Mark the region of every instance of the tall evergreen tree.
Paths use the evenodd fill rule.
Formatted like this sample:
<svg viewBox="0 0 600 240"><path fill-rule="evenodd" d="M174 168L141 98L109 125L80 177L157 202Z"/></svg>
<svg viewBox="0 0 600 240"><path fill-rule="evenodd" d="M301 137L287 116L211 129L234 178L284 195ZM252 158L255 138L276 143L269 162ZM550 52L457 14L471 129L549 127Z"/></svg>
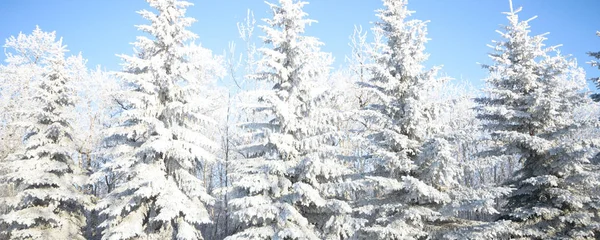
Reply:
<svg viewBox="0 0 600 240"><path fill-rule="evenodd" d="M333 186L340 183L344 175L350 171L336 158L336 145L338 141L339 131L331 124L339 118L335 111L324 104L332 95L322 87L329 74L330 56L320 51L321 43L316 38L303 35L306 25L315 21L304 18L308 15L302 9L307 2L292 0L280 0L278 4L268 3L273 13L273 18L264 20L267 25L261 27L265 34L262 41L272 47L259 49L263 57L259 62L260 70L250 78L273 86L268 90L261 90L249 93L249 97L259 100L253 105L246 103L246 108L258 116L260 121L242 124L250 133L255 143L241 147L241 152L247 157L238 168L238 179L234 184L237 197L231 201L233 218L240 229L227 239L303 239L346 238L352 235L358 222L349 217L350 207L338 193Z"/></svg>
<svg viewBox="0 0 600 240"><path fill-rule="evenodd" d="M359 84L375 98L359 111L366 129L365 136L370 142L370 161L374 162L374 168L367 178L369 191L374 195L359 203L359 212L366 215L370 221L361 233L361 237L381 239L425 238L433 236L434 223L440 219L439 207L450 200L449 195L442 190L454 183L453 176L458 170L448 153L449 142L436 136L436 117L438 109L430 97L433 90L446 80L437 76L438 67L426 70L422 64L429 56L425 53L426 33L426 22L414 19L407 20L413 12L407 9L407 1L383 0L384 9L378 11L379 21L374 29L376 36L382 36L374 43L370 55L374 61L369 67L373 78Z"/></svg>
<svg viewBox="0 0 600 240"><path fill-rule="evenodd" d="M147 0L151 7L155 8L156 12L144 10L138 12L141 16L150 21L150 25L138 25L138 29L152 37L139 36L134 44L136 52L133 56L122 55L124 71L116 74L126 83L126 89L114 97L123 110L116 118L118 124L106 131L105 145L108 149L106 157L113 159L104 166L103 173L117 176L115 187L97 206L105 220L100 226L104 229L102 239L158 238L189 239L203 239L199 226L210 222L207 206L213 202L213 198L207 194L204 184L195 173L216 159L213 152L218 146L206 132L216 127L216 122L206 115L213 103L205 95L206 83L215 77L219 66L210 52L191 42L198 37L187 29L195 20L185 16L186 10L192 3L176 0Z"/></svg>
<svg viewBox="0 0 600 240"><path fill-rule="evenodd" d="M69 84L76 76L71 67L82 58L65 58L66 47L62 43L62 39L57 41L54 33L43 32L38 26L30 35L19 34L17 38L11 37L4 46L10 49L7 57L9 64L7 68L15 71L3 72L7 75L14 74L15 83L28 83L28 90L12 97L24 99L24 101L17 101L22 105L11 112L17 125L25 130L21 146L0 163L0 169L6 172L0 176L1 184L13 184L16 194L7 196L3 200L10 211L0 216L0 222L2 226L1 238L20 239L84 239L83 232L86 223L85 214L91 200L80 191L83 185L81 170L73 158L76 152L73 142L72 120L70 114L74 108L74 89Z"/></svg>
<svg viewBox="0 0 600 240"><path fill-rule="evenodd" d="M588 143L577 136L586 123L575 117L576 110L587 102L584 93L585 77L582 69L577 67L576 61L562 57L555 47L545 48L543 44L544 35L530 36L529 21L520 21L517 14L521 9L513 10L511 2L511 11L506 13L509 23L501 33L503 40L495 42L494 51L490 56L494 63L483 67L488 68L490 75L486 80L490 87L487 96L477 99L480 104L478 117L484 122L484 128L491 133L492 140L496 142L496 147L483 153L497 158L504 156L519 159L522 163L523 167L515 173L510 184L516 188L508 199L502 219L512 220L513 224L510 228L501 227L498 236L514 238L545 239L591 239L599 236L598 199L598 166L590 164L589 158L596 152Z"/></svg>

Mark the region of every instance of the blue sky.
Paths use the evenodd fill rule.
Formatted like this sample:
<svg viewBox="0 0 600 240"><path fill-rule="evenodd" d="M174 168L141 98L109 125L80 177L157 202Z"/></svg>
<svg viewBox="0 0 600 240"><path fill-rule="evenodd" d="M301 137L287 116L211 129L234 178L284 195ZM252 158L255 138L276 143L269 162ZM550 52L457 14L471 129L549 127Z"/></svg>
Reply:
<svg viewBox="0 0 600 240"><path fill-rule="evenodd" d="M115 54L129 54L133 51L129 43L135 41L135 36L140 34L133 25L147 23L134 11L150 8L144 0L1 0L0 5L0 39L5 39L20 32L30 33L37 24L45 31L56 31L73 53L81 52L88 60L88 68L100 64L109 70L120 70L120 60ZM495 31L508 22L502 12L509 10L508 0L411 0L408 7L415 11L414 18L431 21L428 26L431 40L427 45L427 52L431 54L427 65L444 65L442 71L454 78L470 80L475 86L480 86L486 72L475 62L490 63L487 55L489 48L485 45L500 37ZM600 72L585 63L591 60L585 53L589 51L600 51L600 38L594 34L600 30L600 14L596 14L600 6L600 0L513 0L515 6L522 6L525 10L519 15L525 20L537 14L537 19L531 22L533 34L549 32L547 45L563 44L562 53L573 55L590 76L599 76ZM374 11L382 7L381 0L314 0L304 8L309 17L319 22L308 28L307 33L318 37L325 43L324 51L332 52L336 59L335 67L342 66L345 55L349 53L348 38L352 33L354 24L369 28L376 19ZM219 54L226 50L229 41L239 41L236 24L245 18L247 9L253 10L259 25L261 18L269 17L268 7L262 0L209 0L197 1L191 0L195 5L188 10L188 15L198 20L191 29L200 36L199 43Z"/></svg>

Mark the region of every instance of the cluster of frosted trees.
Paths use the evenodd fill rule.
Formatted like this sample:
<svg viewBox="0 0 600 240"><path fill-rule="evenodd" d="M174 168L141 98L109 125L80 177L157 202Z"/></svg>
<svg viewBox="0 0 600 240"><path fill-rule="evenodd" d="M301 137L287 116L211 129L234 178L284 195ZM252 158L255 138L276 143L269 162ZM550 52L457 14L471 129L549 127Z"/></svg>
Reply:
<svg viewBox="0 0 600 240"><path fill-rule="evenodd" d="M486 90L482 95L439 74L440 67L425 68L426 21L412 19L405 0L385 0L369 36L358 27L351 39L347 69L332 69L332 55L320 51L321 41L303 33L312 22L302 8L307 2L284 0L268 4L273 17L264 20L261 48L253 44L254 24L250 14L247 22L238 26L247 48L239 63L232 46L229 57L218 56L194 42L197 36L187 29L195 20L184 15L191 3L178 0L146 0L154 10L137 12L149 23L137 27L143 33L134 44L134 55L120 55L124 70L114 73L87 69L82 55L66 56L66 48L54 34L36 28L30 35L20 34L5 41L6 62L0 68L0 239L382 239L598 239L600 235L600 173L598 107L586 91L586 76L575 60L560 54L557 47L544 46L545 35L531 36L528 21L520 20L512 5L506 14L508 21L491 47ZM223 78L231 79L232 86L216 83ZM600 52L590 52L590 56L600 60Z"/></svg>

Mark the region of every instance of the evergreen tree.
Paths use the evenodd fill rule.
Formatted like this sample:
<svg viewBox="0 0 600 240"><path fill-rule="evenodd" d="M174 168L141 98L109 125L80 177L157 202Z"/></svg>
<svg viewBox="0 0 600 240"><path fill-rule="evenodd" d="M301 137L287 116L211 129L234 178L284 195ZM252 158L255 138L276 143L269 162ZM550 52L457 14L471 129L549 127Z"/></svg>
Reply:
<svg viewBox="0 0 600 240"><path fill-rule="evenodd" d="M437 77L437 67L425 71L423 64L428 56L425 52L426 34L426 21L406 19L414 12L407 10L407 0L398 1L384 0L384 9L378 11L379 21L374 29L376 39L370 54L374 61L369 67L373 78L359 84L374 98L360 110L363 123L367 128L363 134L370 142L370 161L374 162L374 168L366 179L367 192L371 196L357 203L359 213L367 216L369 223L361 232L361 238L388 239L423 238L435 236L435 221L441 220L438 208L451 200L445 191L455 183L454 177L459 170L454 158L448 154L449 142L439 135L436 117L439 113L439 108L430 96L446 79Z"/></svg>
<svg viewBox="0 0 600 240"><path fill-rule="evenodd" d="M327 79L331 62L329 55L320 51L321 43L316 38L303 35L306 25L315 21L304 18L308 15L302 9L306 2L291 0L280 0L279 5L268 3L273 13L273 17L264 21L268 24L261 27L265 34L263 41L272 47L258 49L263 56L259 62L260 70L251 76L254 80L271 85L272 89L255 91L247 94L250 99L258 99L252 104L246 103L246 109L260 121L241 124L251 134L252 144L241 147L241 152L247 157L237 168L238 180L233 183L238 196L229 203L233 209L232 216L239 229L236 233L226 239L302 239L349 238L360 222L350 218L350 207L339 194L334 185L341 183L343 176L350 172L336 157L338 139L340 134L333 124L339 117L334 109L324 104L335 95L322 87Z"/></svg>
<svg viewBox="0 0 600 240"><path fill-rule="evenodd" d="M590 124L575 117L576 110L587 103L584 93L585 77L582 69L577 67L576 62L561 55L555 47L543 48L544 35L530 36L529 21L520 21L517 14L521 9L513 10L511 2L511 11L506 13L509 23L501 34L503 41L495 41L494 52L490 56L495 64L483 66L491 73L486 80L490 87L487 96L477 99L480 104L478 117L484 122L484 128L491 133L492 140L498 144L483 154L495 157L506 156L521 160L523 167L514 174L511 183L516 189L508 198L502 218L510 220L514 223L510 228L502 227L495 230L501 231L496 235L513 238L548 239L591 239L599 235L598 201L599 197L596 187L598 183L597 165L591 165L589 159L596 152L587 141L579 139L578 135L582 128Z"/></svg>
<svg viewBox="0 0 600 240"><path fill-rule="evenodd" d="M207 115L213 103L206 96L207 84L222 71L211 52L192 43L198 36L186 29L196 20L185 16L186 9L192 3L176 0L148 0L149 5L156 9L156 13L144 10L138 12L141 16L150 21L150 25L138 25L138 29L154 37L139 36L134 44L136 52L133 56L122 55L124 71L116 74L126 83L126 89L114 96L122 111L116 118L117 125L107 130L104 143L107 148L106 157L112 159L103 167L103 173L116 177L114 189L96 206L105 220L100 226L104 229L102 239L158 238L189 239L203 239L199 225L210 223L207 207L214 199L207 193L203 183L197 176L197 172L216 160L213 151L219 146L206 133L218 124Z"/></svg>
<svg viewBox="0 0 600 240"><path fill-rule="evenodd" d="M71 114L75 103L74 90L70 84L78 73L73 71L73 66L82 64L82 58L65 58L66 47L62 43L62 39L57 41L54 32L48 34L37 27L31 35L20 34L17 38L11 37L4 46L11 50L7 55L8 67L15 71L3 72L8 75L14 74L15 83L28 83L27 91L23 91L13 97L24 99L24 101L18 101L21 105L10 113L16 119L13 123L25 130L21 145L0 164L0 169L6 172L0 176L0 183L14 186L15 194L6 196L3 200L9 211L0 216L0 222L2 226L1 238L20 239L84 239L83 232L86 222L85 214L91 200L81 192L84 180L81 170L72 158L76 152L73 142L73 134Z"/></svg>

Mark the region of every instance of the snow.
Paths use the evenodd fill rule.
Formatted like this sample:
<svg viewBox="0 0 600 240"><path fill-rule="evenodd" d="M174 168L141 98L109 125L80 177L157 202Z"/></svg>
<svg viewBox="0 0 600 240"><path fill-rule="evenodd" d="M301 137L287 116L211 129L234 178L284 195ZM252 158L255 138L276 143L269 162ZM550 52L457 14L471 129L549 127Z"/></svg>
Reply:
<svg viewBox="0 0 600 240"><path fill-rule="evenodd" d="M114 188L96 207L105 218L103 234L103 239L126 239L133 236L142 237L173 235L178 239L203 239L199 226L211 223L207 207L214 203L214 199L203 186L204 182L193 173L203 165L214 163L216 159L215 152L219 145L209 132L217 125L217 121L206 115L205 109L212 107L211 98L195 102L194 97L210 94L207 85L220 74L218 58L214 58L210 52L191 42L198 37L187 29L195 20L185 16L186 8L192 4L184 1L148 1L157 13L144 10L137 12L143 17L150 21L150 25L139 25L137 29L150 34L153 38L139 37L134 45L138 54L132 56L122 55L124 71L115 74L125 82L125 88L114 96L127 106L116 118L117 124L105 131L107 147L105 151L112 159L100 170L106 175L120 176ZM132 235L126 231L132 226L139 230ZM101 179L102 175L96 174L95 179ZM141 218L150 218L146 222Z"/></svg>
<svg viewBox="0 0 600 240"><path fill-rule="evenodd" d="M310 19L303 0L277 0L264 5L271 15L257 27L263 34L256 39L252 11L238 29L247 50L237 55L233 41L222 57L195 41L200 37L188 29L196 20L185 15L192 3L181 0L146 0L150 9L137 12L147 23L134 26L140 31L130 55L117 55L122 61L122 71L89 70L82 54L67 55L67 48L56 34L36 27L33 32L8 38L4 44L6 60L0 67L0 239L332 239L595 239L600 233L600 134L598 94L588 94L586 73L571 56L561 53L558 46L545 46L549 34L532 35L531 19L521 20L519 7L504 13L509 21L498 30L498 39L490 42L489 63L481 66L488 72L484 92L443 75L441 66L427 66L428 21L415 19L407 0L384 0L370 32L357 25L350 37L350 52L345 65L334 67L332 54L321 51L325 43L307 33L307 27L318 21ZM591 67L599 67L600 52L589 52ZM599 85L597 76L590 80Z"/></svg>
<svg viewBox="0 0 600 240"><path fill-rule="evenodd" d="M74 90L69 83L86 74L75 70L69 72L71 68L76 69L84 63L82 58L65 58L66 49L61 40L56 40L55 33L46 33L37 26L31 35L19 34L18 38L10 37L5 47L13 49L23 55L7 54L9 64L7 68L28 69L32 72L30 86L21 97L22 104L21 109L13 109L9 111L16 124L24 130L20 146L0 163L0 168L4 172L0 177L0 184L12 184L17 193L2 199L8 210L0 215L0 221L4 227L0 230L0 234L10 238L28 238L39 239L47 237L61 239L84 239L82 229L85 224L85 211L91 203L90 198L84 195L80 189L83 183L79 181L81 171L72 156L76 152L72 137L74 119L68 114L75 106ZM19 74L21 71L9 71L9 74Z"/></svg>

